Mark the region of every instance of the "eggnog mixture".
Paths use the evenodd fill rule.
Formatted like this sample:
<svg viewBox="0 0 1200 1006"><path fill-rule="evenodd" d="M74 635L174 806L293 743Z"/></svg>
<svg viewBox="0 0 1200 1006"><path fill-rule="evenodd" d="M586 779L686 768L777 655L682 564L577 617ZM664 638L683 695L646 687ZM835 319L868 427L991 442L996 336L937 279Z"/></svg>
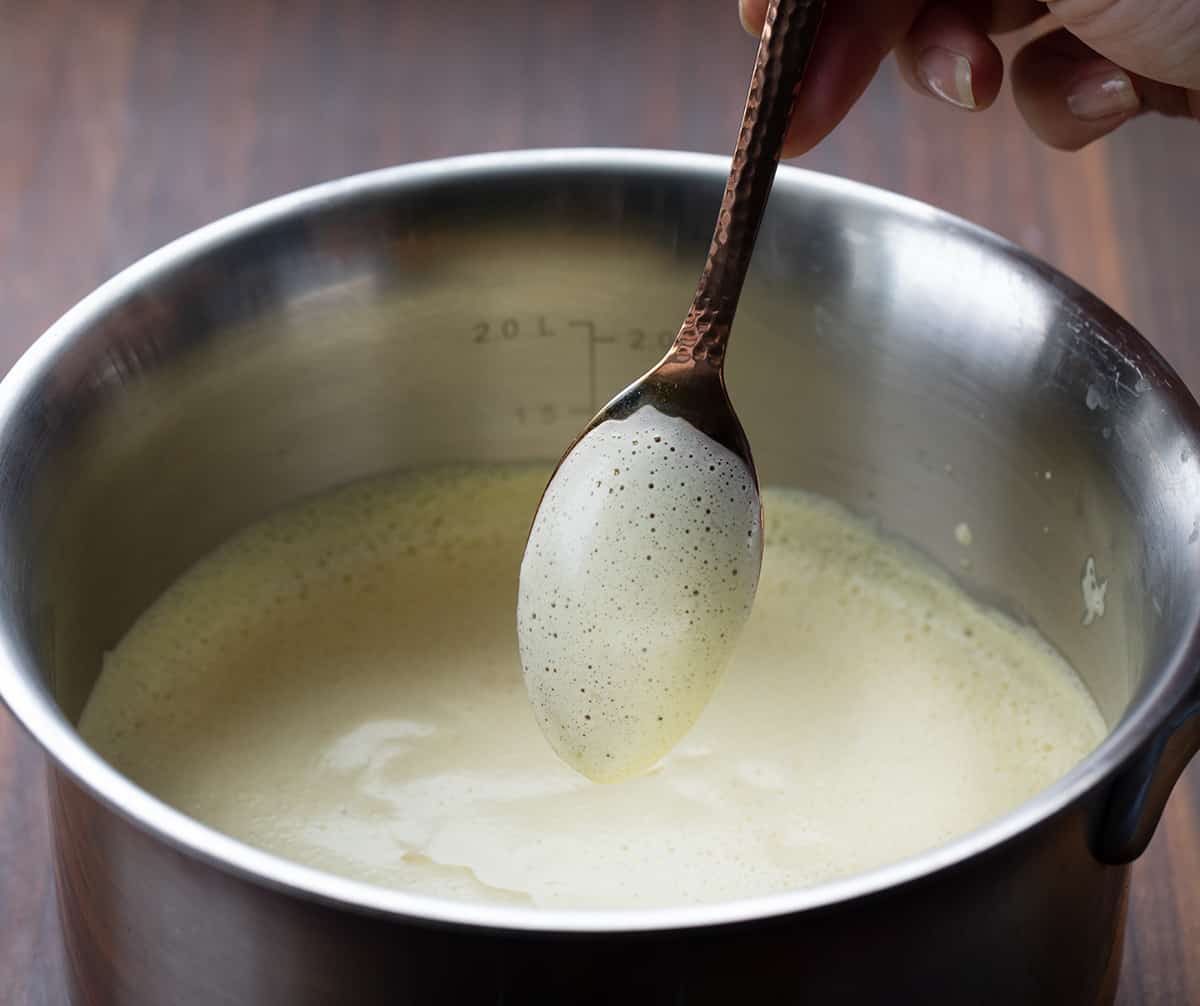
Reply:
<svg viewBox="0 0 1200 1006"><path fill-rule="evenodd" d="M281 513L241 533L187 572L142 616L108 659L80 723L84 736L121 771L173 806L243 841L320 869L407 890L475 901L573 907L663 906L716 901L804 887L894 861L959 836L1015 807L1064 773L1101 740L1105 723L1076 675L1037 635L970 601L943 573L828 502L795 491L765 490L765 555L754 609L715 693L694 727L649 773L611 785L593 783L562 764L540 733L523 684L513 613L525 535L547 475L543 469L495 468L405 475L354 485Z"/></svg>
<svg viewBox="0 0 1200 1006"><path fill-rule="evenodd" d="M524 676L536 717L549 743L569 765L596 782L616 782L647 771L672 749L696 722L714 692L753 607L762 554L761 506L755 477L744 461L685 421L644 405L625 420L608 420L590 432L568 453L548 486L537 513L521 565L517 608L518 640Z"/></svg>

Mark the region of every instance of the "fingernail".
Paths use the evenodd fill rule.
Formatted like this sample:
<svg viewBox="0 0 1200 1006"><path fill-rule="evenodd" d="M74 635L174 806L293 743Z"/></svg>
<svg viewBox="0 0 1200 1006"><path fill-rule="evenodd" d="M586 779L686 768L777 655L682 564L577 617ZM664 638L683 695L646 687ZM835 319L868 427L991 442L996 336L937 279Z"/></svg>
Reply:
<svg viewBox="0 0 1200 1006"><path fill-rule="evenodd" d="M931 47L921 53L917 62L917 71L924 85L932 94L957 107L973 110L977 107L972 88L972 72L969 60L961 55L940 47Z"/></svg>
<svg viewBox="0 0 1200 1006"><path fill-rule="evenodd" d="M1098 120L1135 111L1140 107L1140 100L1128 75L1114 67L1090 75L1079 80L1069 92L1066 100L1069 110L1076 118L1086 121Z"/></svg>

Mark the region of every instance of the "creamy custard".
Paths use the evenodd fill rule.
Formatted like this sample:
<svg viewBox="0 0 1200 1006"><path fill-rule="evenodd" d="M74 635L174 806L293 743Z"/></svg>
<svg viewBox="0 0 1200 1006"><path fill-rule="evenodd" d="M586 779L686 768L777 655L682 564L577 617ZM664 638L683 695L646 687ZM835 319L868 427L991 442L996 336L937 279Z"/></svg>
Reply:
<svg viewBox="0 0 1200 1006"><path fill-rule="evenodd" d="M969 600L942 572L827 501L789 490L765 490L765 551L757 601L715 693L691 732L646 775L606 786L590 782L559 761L540 733L523 686L513 614L527 522L546 480L543 469L478 469L397 476L350 486L280 513L238 535L185 573L138 621L108 658L79 725L84 736L119 769L168 803L235 838L319 869L412 891L474 901L588 908L686 905L796 889L880 866L945 842L1007 812L1061 776L1100 741L1106 726L1075 673L1038 635Z"/></svg>
<svg viewBox="0 0 1200 1006"><path fill-rule="evenodd" d="M761 506L755 477L744 461L685 421L644 405L626 420L609 420L588 433L567 455L546 490L533 524L520 569L517 615L520 657L535 716L548 740L565 762L595 781L615 782L650 769L694 725L716 688L753 605L762 553Z"/></svg>

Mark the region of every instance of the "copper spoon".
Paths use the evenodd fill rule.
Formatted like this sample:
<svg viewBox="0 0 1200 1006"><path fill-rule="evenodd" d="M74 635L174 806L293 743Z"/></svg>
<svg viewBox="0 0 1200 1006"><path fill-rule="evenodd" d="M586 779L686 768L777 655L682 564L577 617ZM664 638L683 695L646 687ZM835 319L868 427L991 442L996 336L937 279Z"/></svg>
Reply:
<svg viewBox="0 0 1200 1006"><path fill-rule="evenodd" d="M650 769L690 729L711 696L753 604L762 558L762 508L750 446L726 392L723 366L731 325L790 120L794 97L818 30L822 0L773 0L768 8L741 128L709 252L691 308L670 350L659 364L615 397L583 430L559 463L538 507L522 561L517 608L518 640L527 691L542 733L566 763L596 782L617 781Z"/></svg>

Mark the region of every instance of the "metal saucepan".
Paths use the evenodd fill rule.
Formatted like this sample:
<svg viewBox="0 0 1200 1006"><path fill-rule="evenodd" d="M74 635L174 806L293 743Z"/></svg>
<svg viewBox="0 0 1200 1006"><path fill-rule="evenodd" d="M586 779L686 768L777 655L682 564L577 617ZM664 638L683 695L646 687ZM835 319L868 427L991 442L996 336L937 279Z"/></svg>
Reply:
<svg viewBox="0 0 1200 1006"><path fill-rule="evenodd" d="M240 844L167 807L107 766L72 729L108 649L174 576L227 535L283 503L373 472L445 461L553 460L605 397L655 362L684 313L705 251L727 164L707 155L583 150L482 156L400 168L330 183L247 210L175 242L108 282L43 335L0 386L0 695L49 755L55 859L72 991L78 1003L136 1006L221 1003L848 1002L1092 1003L1110 1001L1118 974L1129 862L1143 850L1173 783L1200 742L1200 408L1164 360L1116 314L1053 270L996 237L924 205L832 178L781 169L739 316L729 363L730 385L766 483L803 486L840 500L943 562L978 596L1033 622L1084 676L1112 729L1105 743L1065 778L1004 818L949 845L862 876L767 898L678 910L576 912L476 906L409 895L321 874ZM1085 626L1080 581L1089 557L1108 586L1106 614ZM966 519L975 533L968 570L952 528Z"/></svg>

